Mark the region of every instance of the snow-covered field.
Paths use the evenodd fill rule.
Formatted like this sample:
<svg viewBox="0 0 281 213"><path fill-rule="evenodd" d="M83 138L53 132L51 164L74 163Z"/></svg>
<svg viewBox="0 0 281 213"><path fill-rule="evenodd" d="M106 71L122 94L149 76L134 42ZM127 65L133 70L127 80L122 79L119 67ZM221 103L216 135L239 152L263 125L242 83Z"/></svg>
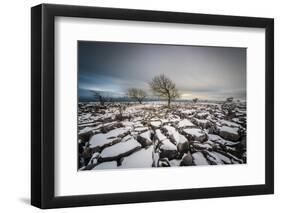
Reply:
<svg viewBox="0 0 281 213"><path fill-rule="evenodd" d="M211 165L226 164L239 164L246 163L246 102L208 103L184 103L176 102L172 104L171 108L167 108L165 102L147 102L143 104L131 103L107 103L103 106L98 103L90 103L80 102L78 112L78 124L79 170L117 169L122 168L139 168L160 167L183 166Z"/></svg>

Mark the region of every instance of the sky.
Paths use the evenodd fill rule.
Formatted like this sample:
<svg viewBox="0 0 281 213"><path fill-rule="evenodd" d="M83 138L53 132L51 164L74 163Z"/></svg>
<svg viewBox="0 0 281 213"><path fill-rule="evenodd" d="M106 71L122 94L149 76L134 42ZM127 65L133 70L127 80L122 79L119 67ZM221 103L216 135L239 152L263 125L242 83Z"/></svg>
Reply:
<svg viewBox="0 0 281 213"><path fill-rule="evenodd" d="M189 100L196 97L202 100L223 100L230 96L239 99L246 99L246 48L196 46L178 45L149 44L131 43L104 42L86 41L78 41L78 78L79 100L92 96L89 91L93 90L100 91L114 97L120 97L125 95L129 87L142 88L153 98L153 94L149 87L149 83L154 76L164 74L174 82L181 95L181 99L185 99Z"/></svg>

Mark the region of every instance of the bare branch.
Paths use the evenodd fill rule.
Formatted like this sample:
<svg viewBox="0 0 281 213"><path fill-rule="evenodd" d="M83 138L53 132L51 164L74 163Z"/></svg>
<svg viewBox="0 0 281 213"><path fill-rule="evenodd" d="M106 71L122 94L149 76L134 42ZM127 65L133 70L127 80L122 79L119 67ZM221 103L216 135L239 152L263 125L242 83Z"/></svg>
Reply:
<svg viewBox="0 0 281 213"><path fill-rule="evenodd" d="M127 93L128 97L136 100L141 104L144 99L145 99L147 95L145 91L141 89L135 88L129 88Z"/></svg>
<svg viewBox="0 0 281 213"><path fill-rule="evenodd" d="M195 103L197 103L199 99L198 98L194 98L192 101Z"/></svg>
<svg viewBox="0 0 281 213"><path fill-rule="evenodd" d="M158 96L164 98L168 100L168 105L170 108L170 104L171 100L181 97L176 87L175 83L163 74L162 75L156 76L155 76L149 84L153 92Z"/></svg>
<svg viewBox="0 0 281 213"><path fill-rule="evenodd" d="M106 97L102 96L100 92L92 90L93 91L91 91L96 99L98 99L98 100L103 107L104 105L104 104L106 101Z"/></svg>

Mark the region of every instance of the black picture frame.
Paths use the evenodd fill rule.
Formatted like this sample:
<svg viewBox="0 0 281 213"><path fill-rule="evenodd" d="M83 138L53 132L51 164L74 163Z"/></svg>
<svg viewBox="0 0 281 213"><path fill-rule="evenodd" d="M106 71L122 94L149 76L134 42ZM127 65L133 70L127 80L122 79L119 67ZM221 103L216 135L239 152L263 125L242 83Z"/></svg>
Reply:
<svg viewBox="0 0 281 213"><path fill-rule="evenodd" d="M268 194L274 193L274 20L270 18L245 17L171 12L107 8L97 7L74 6L46 4L42 4L31 8L31 115L31 204L42 209L51 208L113 204L149 202L175 200L237 196ZM55 197L54 193L55 185L54 156L55 108L54 62L55 56L54 52L55 48L54 39L54 21L57 16L124 20L154 22L192 24L245 27L256 28L264 28L266 33L265 64L266 103L265 110L266 115L265 156L265 184L259 185L231 186L208 188L169 190L103 194Z"/></svg>

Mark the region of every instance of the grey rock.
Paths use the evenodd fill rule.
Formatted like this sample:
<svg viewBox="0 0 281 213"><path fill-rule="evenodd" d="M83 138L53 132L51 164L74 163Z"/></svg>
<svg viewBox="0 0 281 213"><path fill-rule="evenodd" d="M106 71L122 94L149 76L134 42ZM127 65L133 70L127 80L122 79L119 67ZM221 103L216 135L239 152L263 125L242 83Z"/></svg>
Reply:
<svg viewBox="0 0 281 213"><path fill-rule="evenodd" d="M182 159L181 164L180 162L180 166L192 166L193 164L193 160L192 156L190 152L188 152Z"/></svg>
<svg viewBox="0 0 281 213"><path fill-rule="evenodd" d="M183 143L179 143L177 146L178 152L183 153L187 153L190 149L190 143L189 142L185 142Z"/></svg>

